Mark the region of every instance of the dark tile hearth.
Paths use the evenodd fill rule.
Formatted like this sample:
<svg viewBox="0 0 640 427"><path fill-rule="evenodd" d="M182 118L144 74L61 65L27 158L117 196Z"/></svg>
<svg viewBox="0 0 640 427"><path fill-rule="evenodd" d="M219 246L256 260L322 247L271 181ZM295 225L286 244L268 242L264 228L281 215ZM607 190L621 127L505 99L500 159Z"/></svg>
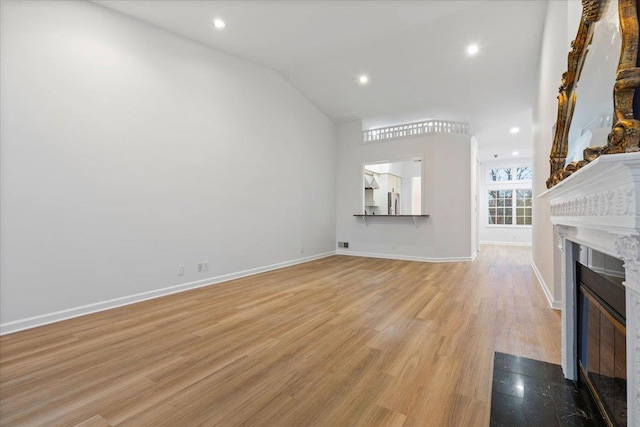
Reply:
<svg viewBox="0 0 640 427"><path fill-rule="evenodd" d="M603 426L602 422L581 391L576 388L573 381L564 379L560 366L531 359L495 352L493 378L490 426L533 426L537 427L568 426Z"/></svg>

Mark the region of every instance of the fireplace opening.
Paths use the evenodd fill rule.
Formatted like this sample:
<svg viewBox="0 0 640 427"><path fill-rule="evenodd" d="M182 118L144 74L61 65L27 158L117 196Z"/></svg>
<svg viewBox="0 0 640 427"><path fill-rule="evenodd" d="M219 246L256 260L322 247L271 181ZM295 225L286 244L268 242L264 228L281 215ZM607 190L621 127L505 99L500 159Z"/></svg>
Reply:
<svg viewBox="0 0 640 427"><path fill-rule="evenodd" d="M624 277L611 271L591 265L592 269L580 263L576 263L577 277L577 333L578 385L587 389L594 400L607 424L611 426L627 426L626 322Z"/></svg>

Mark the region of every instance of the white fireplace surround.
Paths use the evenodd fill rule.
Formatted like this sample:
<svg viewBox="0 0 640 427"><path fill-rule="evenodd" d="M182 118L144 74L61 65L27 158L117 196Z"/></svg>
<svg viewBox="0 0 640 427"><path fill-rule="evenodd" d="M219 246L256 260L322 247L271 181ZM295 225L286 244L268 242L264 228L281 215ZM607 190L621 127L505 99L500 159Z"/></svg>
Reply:
<svg viewBox="0 0 640 427"><path fill-rule="evenodd" d="M555 226L559 246L563 254L561 261L562 293L561 299L562 317L562 367L565 377L573 380L577 379L576 313L575 261L579 260L579 245L583 245L623 260L626 278L624 283L626 298L628 426L640 426L640 153L626 153L602 156L539 196L549 200L551 208L551 220Z"/></svg>

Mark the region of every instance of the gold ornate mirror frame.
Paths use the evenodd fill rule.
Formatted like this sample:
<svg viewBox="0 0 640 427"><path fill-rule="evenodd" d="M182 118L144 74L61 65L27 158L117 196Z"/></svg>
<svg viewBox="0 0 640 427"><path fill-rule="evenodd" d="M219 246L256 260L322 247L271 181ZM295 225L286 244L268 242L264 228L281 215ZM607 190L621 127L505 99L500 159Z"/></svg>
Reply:
<svg viewBox="0 0 640 427"><path fill-rule="evenodd" d="M614 111L612 129L608 136L607 145L600 147L589 147L585 149L582 160L565 165L569 144L568 135L576 101L576 88L593 36L595 24L602 18L609 0L582 0L582 17L575 40L571 44L571 49L568 55L568 69L562 76L558 99L558 110L555 134L550 159L550 176L547 181L547 189L552 187L601 155L640 151L640 121L634 118L633 104L636 90L640 85L640 70L637 66L639 28L638 30L637 0L618 0L618 8L621 36L621 50L613 92Z"/></svg>

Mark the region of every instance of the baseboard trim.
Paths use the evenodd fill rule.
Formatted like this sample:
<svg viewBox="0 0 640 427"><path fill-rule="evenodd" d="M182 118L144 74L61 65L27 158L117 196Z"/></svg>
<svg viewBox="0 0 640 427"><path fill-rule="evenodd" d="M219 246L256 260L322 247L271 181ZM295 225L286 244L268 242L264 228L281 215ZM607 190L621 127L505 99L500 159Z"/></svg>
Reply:
<svg viewBox="0 0 640 427"><path fill-rule="evenodd" d="M312 256L274 264L209 278L131 295L63 310L41 315L0 324L0 336L70 319L115 308L161 297L198 288L217 284L240 278L254 275L295 265L300 264L335 255L336 251L331 251Z"/></svg>
<svg viewBox="0 0 640 427"><path fill-rule="evenodd" d="M533 258L530 263L531 266L542 289L549 305L552 309L559 310L561 309L561 302L554 300L548 287L536 265Z"/></svg>
<svg viewBox="0 0 640 427"><path fill-rule="evenodd" d="M530 243L517 242L501 241L480 241L481 246L482 245L490 245L511 246L517 246L530 247L533 245Z"/></svg>
<svg viewBox="0 0 640 427"><path fill-rule="evenodd" d="M469 262L474 260L477 255L477 252L473 255L469 257L441 257L437 258L412 256L388 254L357 252L340 249L336 251L336 255L341 255L362 257L388 259L408 261L412 261L436 263L455 262Z"/></svg>

